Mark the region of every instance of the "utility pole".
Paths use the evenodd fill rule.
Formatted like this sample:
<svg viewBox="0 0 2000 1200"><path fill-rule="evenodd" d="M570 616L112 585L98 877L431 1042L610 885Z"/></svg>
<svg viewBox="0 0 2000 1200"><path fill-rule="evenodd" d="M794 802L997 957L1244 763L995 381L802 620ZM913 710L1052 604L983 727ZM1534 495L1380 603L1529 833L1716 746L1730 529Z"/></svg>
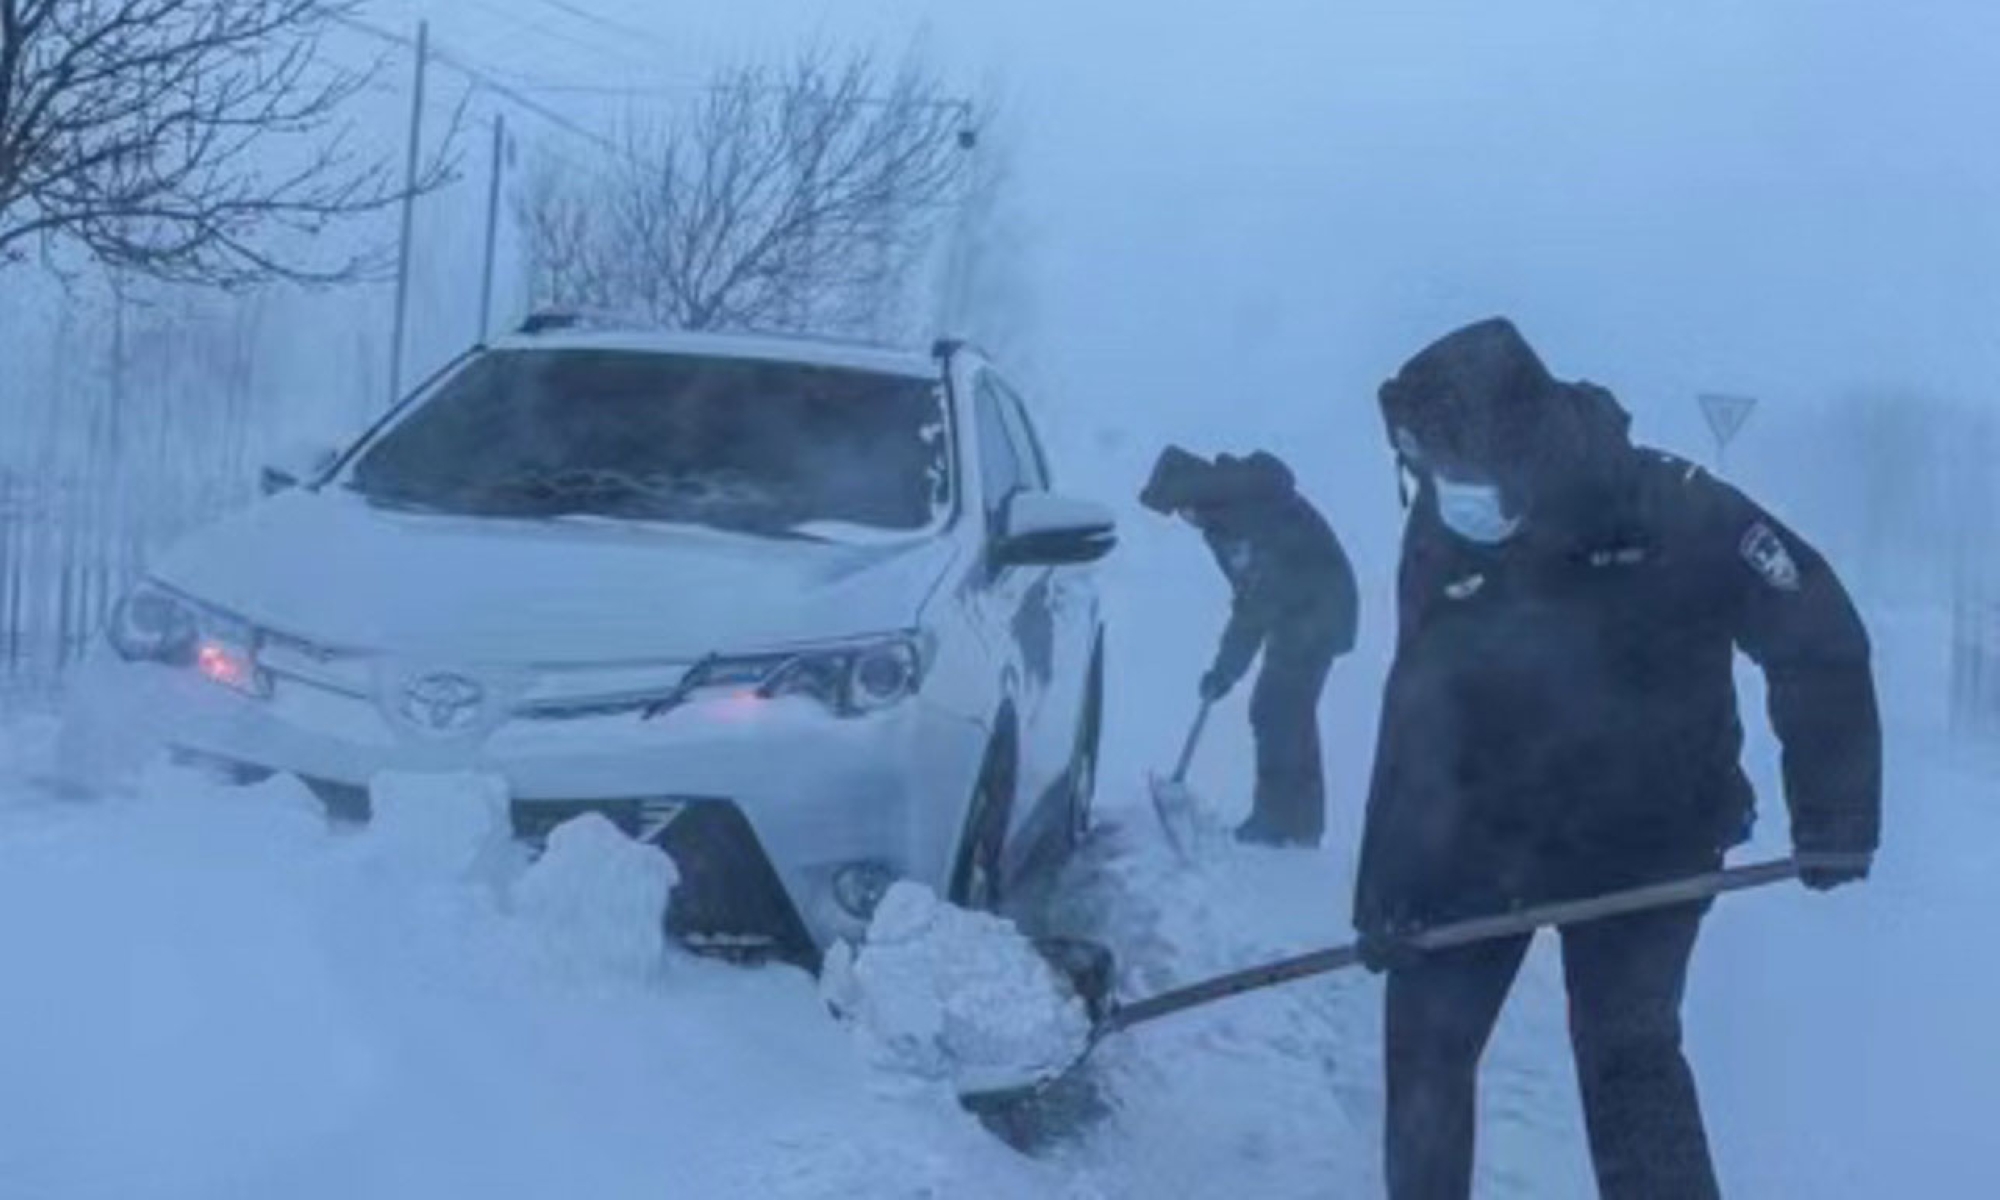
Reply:
<svg viewBox="0 0 2000 1200"><path fill-rule="evenodd" d="M389 405L393 405L401 399L401 380L407 316L412 234L419 164L428 52L428 22L420 20L417 34L413 92L406 158L405 187L401 202L400 233L389 373Z"/></svg>
<svg viewBox="0 0 2000 1200"><path fill-rule="evenodd" d="M491 305L495 265L496 240L506 143L505 113L496 113L493 122L493 135L486 223L483 267L479 307L479 322L474 344L483 344L491 328Z"/></svg>
<svg viewBox="0 0 2000 1200"><path fill-rule="evenodd" d="M127 340L126 333L127 305L125 276L123 271L114 269L111 278L113 312L110 387L107 437L108 451L105 462L94 466L108 465L113 474L122 474L123 419L127 400Z"/></svg>

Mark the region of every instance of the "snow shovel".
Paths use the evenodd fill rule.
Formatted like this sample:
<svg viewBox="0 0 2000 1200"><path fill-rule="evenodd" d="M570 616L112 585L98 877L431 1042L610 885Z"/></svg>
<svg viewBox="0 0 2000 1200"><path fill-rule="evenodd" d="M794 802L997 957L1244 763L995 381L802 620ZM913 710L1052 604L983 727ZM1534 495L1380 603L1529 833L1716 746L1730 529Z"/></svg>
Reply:
<svg viewBox="0 0 2000 1200"><path fill-rule="evenodd" d="M1578 900L1559 902L1437 926L1412 935L1407 941L1419 951L1435 951L1528 933L1544 927L1567 925L1706 900L1731 892L1761 887L1798 877L1797 863L1790 858L1753 864ZM1096 1006L1090 1034L1071 1063L1017 1087L983 1092L965 1099L981 1108L1001 1108L1035 1096L1078 1068L1101 1041L1115 1034L1178 1012L1256 990L1345 969L1360 963L1359 945L1349 944L1315 951L1220 975L1126 1004L1111 999Z"/></svg>
<svg viewBox="0 0 2000 1200"><path fill-rule="evenodd" d="M1177 859L1184 863L1191 860L1197 800L1186 784L1186 777L1213 707L1213 701L1204 700L1189 731L1172 775L1164 780L1156 775L1149 777L1149 790L1156 817L1167 840Z"/></svg>

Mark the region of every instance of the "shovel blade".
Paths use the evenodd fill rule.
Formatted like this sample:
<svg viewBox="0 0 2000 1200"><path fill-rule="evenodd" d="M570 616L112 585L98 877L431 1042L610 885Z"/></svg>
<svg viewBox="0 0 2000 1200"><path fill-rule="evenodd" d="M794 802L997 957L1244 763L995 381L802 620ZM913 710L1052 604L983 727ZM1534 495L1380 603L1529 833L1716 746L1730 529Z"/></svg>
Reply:
<svg viewBox="0 0 2000 1200"><path fill-rule="evenodd" d="M1067 1062L1038 1064L1007 1074L992 1071L960 1091L961 1103L975 1112L986 1113L1013 1107L1039 1096L1080 1064L1106 1029L1112 1009L1116 970L1113 952L1102 943L1076 937L1048 936L1033 939L1036 951L1053 967L1064 987L1082 1003L1091 1025L1091 1033Z"/></svg>
<svg viewBox="0 0 2000 1200"><path fill-rule="evenodd" d="M1156 818L1167 841L1177 858L1184 862L1189 861L1196 838L1199 805L1194 794L1184 781L1152 775L1149 779L1149 792Z"/></svg>
<svg viewBox="0 0 2000 1200"><path fill-rule="evenodd" d="M1094 1026L1091 1036L1067 1062L1044 1064L1006 1074L996 1071L984 1072L981 1077L962 1084L957 1096L961 1105L972 1112L985 1116L1032 1105L1074 1077L1109 1026L1101 1023Z"/></svg>

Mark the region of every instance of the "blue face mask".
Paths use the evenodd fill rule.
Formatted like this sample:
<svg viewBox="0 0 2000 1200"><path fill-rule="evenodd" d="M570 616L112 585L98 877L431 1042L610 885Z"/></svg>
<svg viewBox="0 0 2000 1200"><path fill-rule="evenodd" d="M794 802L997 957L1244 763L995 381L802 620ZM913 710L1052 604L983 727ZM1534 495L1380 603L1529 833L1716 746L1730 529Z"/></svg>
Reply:
<svg viewBox="0 0 2000 1200"><path fill-rule="evenodd" d="M1489 484L1456 482L1440 476L1433 476L1441 521L1455 534L1474 543L1492 545L1504 542L1515 534L1521 526L1521 519L1506 515L1499 487Z"/></svg>

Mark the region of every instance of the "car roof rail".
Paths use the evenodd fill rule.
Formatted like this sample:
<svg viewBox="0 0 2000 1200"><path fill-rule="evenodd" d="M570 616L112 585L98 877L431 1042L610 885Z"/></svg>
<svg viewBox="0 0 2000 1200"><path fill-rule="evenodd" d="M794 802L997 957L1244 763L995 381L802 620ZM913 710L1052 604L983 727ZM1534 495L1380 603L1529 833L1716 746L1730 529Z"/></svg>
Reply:
<svg viewBox="0 0 2000 1200"><path fill-rule="evenodd" d="M665 322L644 315L612 309L597 309L581 307L558 307L533 311L518 327L517 334L529 336L544 333L581 330L662 331L669 329Z"/></svg>
<svg viewBox="0 0 2000 1200"><path fill-rule="evenodd" d="M851 347L896 352L908 352L908 345L885 340L820 332L746 325L715 329L682 329L658 320L611 310L554 308L534 311L515 329L518 336L533 336L546 333L598 330L658 333L686 333L692 335L764 339L834 347ZM934 347L934 353L942 357L952 352Z"/></svg>
<svg viewBox="0 0 2000 1200"><path fill-rule="evenodd" d="M970 338L959 336L941 336L934 341L932 347L932 356L939 361L941 365L949 367L955 358L962 354L971 354L990 361L992 356L988 354L985 348Z"/></svg>
<svg viewBox="0 0 2000 1200"><path fill-rule="evenodd" d="M541 310L529 314L516 329L518 334L531 336L553 331L572 329L582 324L583 319L580 313L567 310Z"/></svg>

